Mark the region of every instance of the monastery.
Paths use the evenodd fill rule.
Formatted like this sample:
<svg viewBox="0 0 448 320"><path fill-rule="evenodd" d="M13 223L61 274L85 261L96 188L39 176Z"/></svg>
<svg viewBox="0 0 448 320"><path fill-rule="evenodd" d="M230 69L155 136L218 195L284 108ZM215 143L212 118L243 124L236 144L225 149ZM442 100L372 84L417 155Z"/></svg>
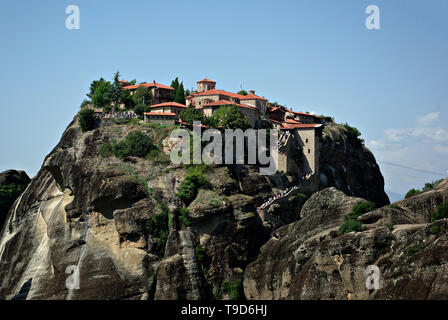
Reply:
<svg viewBox="0 0 448 320"><path fill-rule="evenodd" d="M280 130L278 150L279 156L277 167L279 172L298 174L312 173L315 177L319 177L319 138L322 133L321 117L311 114L293 111L282 106L271 103L266 98L255 94L255 90L250 90L247 95L229 92L224 90L216 89L216 82L206 78L197 82L197 90L186 98L186 105L181 104L171 101L171 93L174 88L154 82L132 85L123 80L123 90L130 90L132 94L140 85L151 89L154 104L150 106L151 111L144 113L144 121L149 122L156 122L162 124L168 124L183 123L179 113L191 106L202 111L206 117L210 117L220 106L237 106L246 118L253 129L272 128Z"/></svg>

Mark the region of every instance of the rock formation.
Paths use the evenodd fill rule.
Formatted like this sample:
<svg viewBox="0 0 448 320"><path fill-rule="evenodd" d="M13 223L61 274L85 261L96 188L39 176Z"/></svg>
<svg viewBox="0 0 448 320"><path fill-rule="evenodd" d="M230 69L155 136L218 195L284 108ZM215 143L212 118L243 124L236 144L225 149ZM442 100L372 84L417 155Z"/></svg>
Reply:
<svg viewBox="0 0 448 320"><path fill-rule="evenodd" d="M349 292L353 298L399 297L392 289L384 293L366 293L361 285L362 274L356 274L368 263L376 263L384 273L385 288L395 281L404 287L405 274L397 275L401 250L419 240L432 241L434 248L443 248L445 234L436 239L426 235L429 212L446 196L442 188L398 204L399 208L384 207L359 218L370 228L364 232L339 236L336 230L346 212L362 198L374 201L380 206L389 202L383 191L384 182L375 160L369 151L335 127L326 135L321 148L322 162L325 186L334 187L315 194L302 194L279 201L265 217L255 209L268 198L288 186L296 184L299 178L278 174L274 176L261 176L254 166L210 166L205 173L209 184L200 188L194 200L186 206L190 225L182 226L179 209L184 205L176 193L187 172L187 167L172 164L162 158L102 157L99 153L101 146L108 142L121 140L130 132L138 130L167 146L167 128L134 123L124 124L103 120L93 130L82 133L76 117L65 130L60 141L46 158L40 170L10 208L0 235L0 299L61 299L228 299L245 296L249 299L272 298L347 298ZM423 273L425 267L441 270L443 263L438 267L422 255L430 252L430 245L412 258ZM438 290L428 290L427 297L446 294L439 278L434 278L433 284ZM157 234L147 226L150 221L164 219ZM79 270L79 290L73 280L77 274L73 270ZM388 263L398 265L395 269L381 267ZM388 223L396 226L392 232L387 227ZM416 284L427 279L415 277ZM425 204L416 201L427 197Z"/></svg>
<svg viewBox="0 0 448 320"><path fill-rule="evenodd" d="M352 232L342 235L338 234L338 227L355 203L366 200L347 196L334 188L325 189L314 194L302 207L300 220L280 228L276 230L270 240L263 246L257 259L246 268L244 280L244 289L247 299L446 299L448 295L447 279L448 275L448 218L431 223L431 215L441 203L448 199L448 178L435 189L361 215L358 219L367 229L362 232ZM379 267L380 289L368 289L366 285L367 278L366 269L370 264Z"/></svg>

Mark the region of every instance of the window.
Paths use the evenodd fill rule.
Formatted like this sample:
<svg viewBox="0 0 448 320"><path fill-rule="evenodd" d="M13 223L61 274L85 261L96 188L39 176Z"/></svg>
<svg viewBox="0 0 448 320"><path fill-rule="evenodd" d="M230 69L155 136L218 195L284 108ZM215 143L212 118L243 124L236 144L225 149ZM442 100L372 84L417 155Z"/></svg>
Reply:
<svg viewBox="0 0 448 320"><path fill-rule="evenodd" d="M308 149L308 153L310 153L310 149Z"/></svg>
<svg viewBox="0 0 448 320"><path fill-rule="evenodd" d="M308 143L308 139L306 139L306 143Z"/></svg>

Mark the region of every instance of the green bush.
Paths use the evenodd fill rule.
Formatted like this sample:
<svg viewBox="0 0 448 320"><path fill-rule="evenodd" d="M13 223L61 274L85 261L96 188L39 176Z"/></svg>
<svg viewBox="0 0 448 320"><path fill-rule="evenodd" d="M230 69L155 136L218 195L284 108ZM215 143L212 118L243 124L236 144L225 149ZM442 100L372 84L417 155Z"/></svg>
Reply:
<svg viewBox="0 0 448 320"><path fill-rule="evenodd" d="M433 226L429 229L429 233L433 235L436 235L437 237L441 235L446 232L448 231L443 227L439 226Z"/></svg>
<svg viewBox="0 0 448 320"><path fill-rule="evenodd" d="M240 296L241 282L242 281L223 281L221 287L222 294L225 294L229 296L229 300L238 300Z"/></svg>
<svg viewBox="0 0 448 320"><path fill-rule="evenodd" d="M406 193L405 198L406 199L407 199L413 196L420 194L421 192L420 190L412 188L413 189L411 189Z"/></svg>
<svg viewBox="0 0 448 320"><path fill-rule="evenodd" d="M423 186L422 190L413 188L408 191L405 196L405 200L406 199L424 192L434 189L439 183L443 181L443 179L439 179L441 180L434 181L429 183L425 183L424 188Z"/></svg>
<svg viewBox="0 0 448 320"><path fill-rule="evenodd" d="M357 232L364 231L365 229L360 221L357 220L357 218L365 213L369 212L375 209L375 203L368 201L360 202L354 205L351 212L350 212L344 216L344 223L340 226L339 231L340 234L345 234L353 231Z"/></svg>
<svg viewBox="0 0 448 320"><path fill-rule="evenodd" d="M348 123L346 123L342 125L347 131L348 136L359 140L362 144L364 141L364 140L360 138L361 134L361 132L355 127L350 126Z"/></svg>
<svg viewBox="0 0 448 320"><path fill-rule="evenodd" d="M339 230L340 234L345 234L353 231L358 232L364 231L365 229L362 224L362 223L356 220L347 220L340 226Z"/></svg>
<svg viewBox="0 0 448 320"><path fill-rule="evenodd" d="M205 256L205 248L204 248L199 244L198 244L195 249L196 253L196 257L198 262L201 264L204 262Z"/></svg>
<svg viewBox="0 0 448 320"><path fill-rule="evenodd" d="M406 248L405 253L406 256L409 257L413 256L416 253L424 249L425 248L425 244L421 243L420 245L416 246L410 246Z"/></svg>
<svg viewBox="0 0 448 320"><path fill-rule="evenodd" d="M165 205L161 205L162 211L160 214L151 216L150 220L147 220L146 227L148 234L150 234L154 237L156 242L154 250L158 256L163 256L164 254L165 246L170 232L169 227L169 217L170 213L168 209Z"/></svg>
<svg viewBox="0 0 448 320"><path fill-rule="evenodd" d="M79 117L78 121L81 128L82 132L85 132L90 130L94 127L95 123L94 110L90 108L83 108L79 113Z"/></svg>
<svg viewBox="0 0 448 320"><path fill-rule="evenodd" d="M448 218L448 200L438 206L435 213L434 212L431 218L431 221L434 222L434 221L446 218Z"/></svg>
<svg viewBox="0 0 448 320"><path fill-rule="evenodd" d="M188 204L195 199L199 188L207 183L207 179L204 174L204 170L205 170L203 166L193 166L189 168L189 169L184 179L178 189L178 193L177 194L182 201L186 204Z"/></svg>
<svg viewBox="0 0 448 320"><path fill-rule="evenodd" d="M150 152L158 151L152 142L151 138L139 131L133 131L128 134L125 139L116 144L112 143L104 143L99 149L100 156L107 157L113 154L120 158L124 158L129 156L144 157Z"/></svg>
<svg viewBox="0 0 448 320"><path fill-rule="evenodd" d="M104 144L100 146L99 150L99 154L103 157L108 157L114 155L114 144L110 143L104 143Z"/></svg>
<svg viewBox="0 0 448 320"><path fill-rule="evenodd" d="M185 229L189 227L190 225L190 221L188 217L189 213L188 209L186 208L180 208L179 211L178 220L180 225L182 229Z"/></svg>
<svg viewBox="0 0 448 320"><path fill-rule="evenodd" d="M142 116L145 112L149 112L150 108L147 105L140 103L134 107L134 112L138 115Z"/></svg>

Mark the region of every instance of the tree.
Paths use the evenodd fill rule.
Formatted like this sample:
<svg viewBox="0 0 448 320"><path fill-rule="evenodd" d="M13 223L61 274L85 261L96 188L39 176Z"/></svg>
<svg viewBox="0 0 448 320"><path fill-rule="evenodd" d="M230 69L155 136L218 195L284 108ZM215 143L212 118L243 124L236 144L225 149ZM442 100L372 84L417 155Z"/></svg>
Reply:
<svg viewBox="0 0 448 320"><path fill-rule="evenodd" d="M115 104L117 105L120 103L122 94L121 88L121 84L119 80L120 74L118 70L114 75L114 80L112 84L110 85L109 90L107 94L107 97L110 102Z"/></svg>
<svg viewBox="0 0 448 320"><path fill-rule="evenodd" d="M101 84L105 82L105 81L102 77L98 80L94 80L90 85L90 92L86 95L91 99L92 99L94 94L96 90Z"/></svg>
<svg viewBox="0 0 448 320"><path fill-rule="evenodd" d="M82 132L85 132L92 129L94 127L95 121L94 114L94 110L90 108L83 108L79 113L79 117L78 121L81 128Z"/></svg>
<svg viewBox="0 0 448 320"><path fill-rule="evenodd" d="M435 213L432 215L431 222L433 222L440 219L448 218L448 200L438 206Z"/></svg>
<svg viewBox="0 0 448 320"><path fill-rule="evenodd" d="M124 104L125 108L128 109L132 109L135 105L135 103L131 94L129 90L124 90L121 95L120 102L120 103Z"/></svg>
<svg viewBox="0 0 448 320"><path fill-rule="evenodd" d="M86 99L85 98L82 102L80 107L83 108L87 106L90 102L90 101Z"/></svg>
<svg viewBox="0 0 448 320"><path fill-rule="evenodd" d="M149 112L149 107L142 103L137 104L134 108L134 112L138 115L142 116L145 112Z"/></svg>
<svg viewBox="0 0 448 320"><path fill-rule="evenodd" d="M249 122L244 116L239 107L234 105L232 106L221 106L213 115L210 120L210 124L215 127L220 126L226 129L240 129L245 130L250 128Z"/></svg>
<svg viewBox="0 0 448 320"><path fill-rule="evenodd" d="M92 102L94 106L98 107L102 107L106 105L108 105L113 101L111 101L109 93L111 88L111 83L108 81L104 81L106 82L103 82L96 88L94 93L92 97Z"/></svg>
<svg viewBox="0 0 448 320"><path fill-rule="evenodd" d="M180 113L179 118L188 123L192 125L194 121L201 121L201 123L205 123L205 118L203 114L200 110L196 109L192 106L189 106L188 108Z"/></svg>
<svg viewBox="0 0 448 320"><path fill-rule="evenodd" d="M174 101L181 104L185 104L185 94L183 84L183 82L181 82L179 86L178 86L176 90L175 97Z"/></svg>
<svg viewBox="0 0 448 320"><path fill-rule="evenodd" d="M179 85L178 77L177 77L172 81L170 86L174 89L171 93L172 102L173 101L175 101L177 90L177 89Z"/></svg>
<svg viewBox="0 0 448 320"><path fill-rule="evenodd" d="M147 87L141 86L139 86L136 90L132 97L133 97L134 103L137 105L141 103L145 104L146 105L150 105L152 104L152 100L153 98L151 90Z"/></svg>
<svg viewBox="0 0 448 320"><path fill-rule="evenodd" d="M238 93L238 94L243 95L248 95L248 92L245 90L240 90Z"/></svg>

